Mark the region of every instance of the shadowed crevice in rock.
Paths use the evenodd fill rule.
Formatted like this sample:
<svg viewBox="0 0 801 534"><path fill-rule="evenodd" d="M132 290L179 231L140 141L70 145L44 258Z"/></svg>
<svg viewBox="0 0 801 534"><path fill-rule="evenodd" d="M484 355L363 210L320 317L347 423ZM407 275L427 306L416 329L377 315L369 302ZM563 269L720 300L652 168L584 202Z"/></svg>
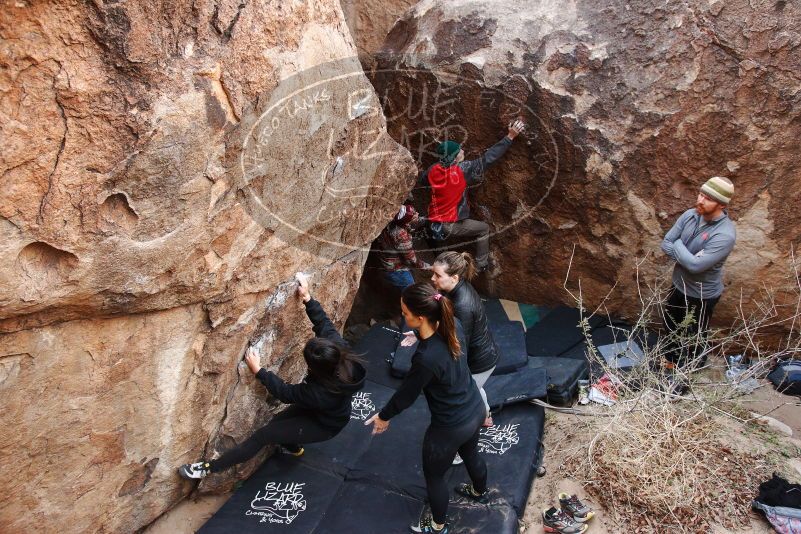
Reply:
<svg viewBox="0 0 801 534"><path fill-rule="evenodd" d="M71 273L78 265L78 257L70 252L56 248L44 242L34 242L24 247L17 256L17 268L21 284L34 293L42 292L54 286L68 281Z"/></svg>
<svg viewBox="0 0 801 534"><path fill-rule="evenodd" d="M123 485L118 493L119 498L120 497L131 495L141 491L150 481L152 474L159 462L159 458L154 458L137 467L135 473Z"/></svg>
<svg viewBox="0 0 801 534"><path fill-rule="evenodd" d="M100 208L100 229L107 232L119 232L125 235L129 235L137 225L139 217L129 203L126 193L115 193L106 197Z"/></svg>

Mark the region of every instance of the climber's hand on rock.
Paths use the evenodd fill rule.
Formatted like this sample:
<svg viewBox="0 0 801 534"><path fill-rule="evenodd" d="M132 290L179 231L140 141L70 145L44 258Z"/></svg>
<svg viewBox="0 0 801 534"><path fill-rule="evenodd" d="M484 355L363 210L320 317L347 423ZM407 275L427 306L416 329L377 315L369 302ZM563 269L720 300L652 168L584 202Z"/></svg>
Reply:
<svg viewBox="0 0 801 534"><path fill-rule="evenodd" d="M302 298L303 302L309 302L311 299L311 297L308 286L308 278L303 272L299 272L295 275L298 285L297 294Z"/></svg>
<svg viewBox="0 0 801 534"><path fill-rule="evenodd" d="M517 119L509 125L509 128L507 136L512 140L520 133L525 130L525 123L521 120Z"/></svg>
<svg viewBox="0 0 801 534"><path fill-rule="evenodd" d="M260 362L260 357L258 353L255 348L251 346L247 350L245 357L245 362L250 370L253 374L257 374L261 367Z"/></svg>

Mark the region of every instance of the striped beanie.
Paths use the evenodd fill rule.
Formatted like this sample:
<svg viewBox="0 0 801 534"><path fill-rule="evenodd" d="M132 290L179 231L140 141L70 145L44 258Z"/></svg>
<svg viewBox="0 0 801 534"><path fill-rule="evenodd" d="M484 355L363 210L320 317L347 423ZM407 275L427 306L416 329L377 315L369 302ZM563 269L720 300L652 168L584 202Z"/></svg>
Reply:
<svg viewBox="0 0 801 534"><path fill-rule="evenodd" d="M728 178L715 176L707 180L705 184L701 186L701 192L722 204L729 204L734 193L734 187L732 182Z"/></svg>

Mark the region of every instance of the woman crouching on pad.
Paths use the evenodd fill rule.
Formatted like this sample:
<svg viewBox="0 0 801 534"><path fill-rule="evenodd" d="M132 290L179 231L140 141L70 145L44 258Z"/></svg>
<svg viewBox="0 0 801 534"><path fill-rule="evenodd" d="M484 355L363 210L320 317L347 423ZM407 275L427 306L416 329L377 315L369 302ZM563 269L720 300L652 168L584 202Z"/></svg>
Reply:
<svg viewBox="0 0 801 534"><path fill-rule="evenodd" d="M457 452L461 455L473 484L459 485L455 490L462 495L480 502L486 502L487 484L487 466L478 451L479 432L485 417L484 405L462 352L461 331L454 316L451 302L427 283L418 283L408 287L402 292L401 309L407 325L418 330L420 342L413 357L410 371L397 391L382 410L364 423L373 426L373 434L379 434L388 429L390 419L410 406L423 391L432 416L422 444L423 469L432 516L425 517L410 527L413 533L448 534L447 513L449 494L445 476Z"/></svg>
<svg viewBox="0 0 801 534"><path fill-rule="evenodd" d="M306 343L303 352L304 359L308 367L308 376L299 384L287 384L273 373L260 367L259 356L253 347L249 347L245 360L248 367L274 397L290 406L272 418L268 423L239 445L225 452L219 459L185 464L179 468L180 476L189 479L200 479L211 473L221 471L249 460L268 444L280 444L283 452L297 456L303 455L304 450L300 444L320 442L333 438L346 426L350 419L352 395L362 389L366 374L365 370L343 340L319 303L311 298L306 277L298 272L298 294L305 304L307 314L312 323L315 336Z"/></svg>

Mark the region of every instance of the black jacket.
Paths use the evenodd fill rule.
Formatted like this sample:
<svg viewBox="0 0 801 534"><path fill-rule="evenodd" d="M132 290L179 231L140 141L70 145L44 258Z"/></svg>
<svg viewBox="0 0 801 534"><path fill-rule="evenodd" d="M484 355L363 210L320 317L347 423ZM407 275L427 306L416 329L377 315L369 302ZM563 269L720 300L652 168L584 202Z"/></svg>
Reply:
<svg viewBox="0 0 801 534"><path fill-rule="evenodd" d="M480 297L470 283L461 279L458 284L447 295L453 302L455 315L461 321L467 343L466 352L471 373L476 374L487 371L496 365L500 355L489 328L484 306Z"/></svg>
<svg viewBox="0 0 801 534"><path fill-rule="evenodd" d="M484 412L483 401L465 360L464 349L460 358L455 360L451 357L447 343L437 332L428 338L420 340L416 351L412 358L412 365L409 373L393 396L379 413L380 418L387 421L413 404L422 391L425 395L431 414L431 426L440 427L447 427L459 425ZM460 326L456 326L460 340L464 340Z"/></svg>
<svg viewBox="0 0 801 534"><path fill-rule="evenodd" d="M358 363L354 363L355 381L351 383L340 381L335 391L329 390L309 376L298 384L287 384L275 374L263 368L259 370L256 376L274 397L287 404L295 404L313 410L318 420L322 425L337 430L345 426L350 420L352 395L363 388L366 375L364 367ZM343 340L319 303L313 299L305 304L308 317L312 321L315 335L332 341L346 348L347 343Z"/></svg>

